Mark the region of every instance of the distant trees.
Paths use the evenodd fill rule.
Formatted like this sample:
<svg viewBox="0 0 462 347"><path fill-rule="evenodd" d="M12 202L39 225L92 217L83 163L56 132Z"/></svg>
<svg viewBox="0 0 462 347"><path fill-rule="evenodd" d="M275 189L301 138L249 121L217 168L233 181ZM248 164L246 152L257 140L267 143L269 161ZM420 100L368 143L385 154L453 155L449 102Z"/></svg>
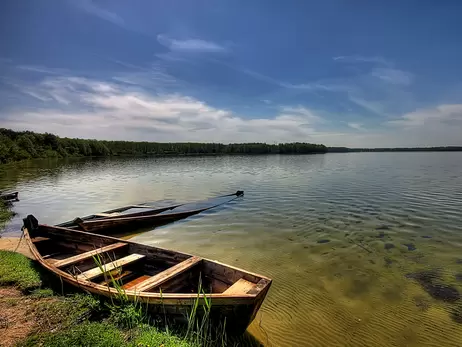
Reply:
<svg viewBox="0 0 462 347"><path fill-rule="evenodd" d="M33 158L62 157L91 156L130 156L139 155L152 156L190 155L225 154L299 154L324 153L328 150L324 145L305 143L288 143L276 144L254 143L229 144L211 143L170 143L115 141L105 141L63 138L48 133L42 134L26 131L19 132L0 128L0 163L4 163Z"/></svg>

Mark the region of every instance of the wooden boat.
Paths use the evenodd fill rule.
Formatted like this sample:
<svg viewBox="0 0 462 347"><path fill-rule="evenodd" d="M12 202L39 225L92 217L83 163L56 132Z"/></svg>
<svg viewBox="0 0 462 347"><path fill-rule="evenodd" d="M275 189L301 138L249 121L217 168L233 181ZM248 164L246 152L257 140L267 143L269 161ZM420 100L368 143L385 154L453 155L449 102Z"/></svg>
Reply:
<svg viewBox="0 0 462 347"><path fill-rule="evenodd" d="M238 191L235 193L221 196L197 203L180 204L159 208L147 205L132 205L84 217L85 218L77 218L71 221L56 225L61 227L76 228L84 231L102 233L125 227L129 225L130 227L153 226L161 225L185 218L213 208L235 199L243 195L244 191Z"/></svg>
<svg viewBox="0 0 462 347"><path fill-rule="evenodd" d="M271 285L271 279L234 267L200 257L161 248L148 246L115 238L55 226L39 225L34 216L30 215L24 219L23 233L32 253L42 266L66 282L91 293L117 299L121 287L129 300L145 303L150 310L174 317L187 317L195 301L202 307L206 300L211 300L210 316L213 322L222 322L226 318L226 328L233 332L243 332L255 317ZM100 259L100 266L94 259ZM119 284L114 288L114 280ZM202 289L198 294L200 282Z"/></svg>
<svg viewBox="0 0 462 347"><path fill-rule="evenodd" d="M0 199L8 202L11 201L19 201L18 196L18 192L16 192L2 193L4 192L0 193Z"/></svg>

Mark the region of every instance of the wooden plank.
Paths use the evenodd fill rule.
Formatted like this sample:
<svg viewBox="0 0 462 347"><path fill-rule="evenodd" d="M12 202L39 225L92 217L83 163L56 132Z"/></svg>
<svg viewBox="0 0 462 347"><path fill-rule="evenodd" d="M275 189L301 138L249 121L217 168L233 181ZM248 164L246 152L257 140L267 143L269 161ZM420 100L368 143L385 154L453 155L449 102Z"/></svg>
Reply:
<svg viewBox="0 0 462 347"><path fill-rule="evenodd" d="M98 267L88 270L84 272L77 276L77 280L90 280L108 272L139 260L145 257L145 255L135 254L130 255L114 261L103 265L102 268Z"/></svg>
<svg viewBox="0 0 462 347"><path fill-rule="evenodd" d="M222 293L225 295L232 294L245 294L256 286L257 285L242 278L241 278L226 290Z"/></svg>
<svg viewBox="0 0 462 347"><path fill-rule="evenodd" d="M122 286L123 289L129 289L136 286L138 284L152 277L147 275L143 275L127 283Z"/></svg>
<svg viewBox="0 0 462 347"><path fill-rule="evenodd" d="M171 279L175 276L180 274L184 272L200 262L203 258L193 256L174 266L153 276L146 280L136 285L131 289L138 291L146 291L154 288Z"/></svg>
<svg viewBox="0 0 462 347"><path fill-rule="evenodd" d="M80 254L64 259L60 260L54 264L55 266L59 268L74 264L87 259L91 258L96 255L107 252L111 251L127 246L127 245L128 244L119 242L119 243L112 244L104 247L93 250Z"/></svg>

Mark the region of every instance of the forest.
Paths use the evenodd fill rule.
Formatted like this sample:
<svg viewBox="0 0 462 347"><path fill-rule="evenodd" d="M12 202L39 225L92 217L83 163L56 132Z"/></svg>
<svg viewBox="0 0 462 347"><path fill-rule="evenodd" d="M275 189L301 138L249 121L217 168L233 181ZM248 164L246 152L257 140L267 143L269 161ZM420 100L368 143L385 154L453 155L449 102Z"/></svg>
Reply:
<svg viewBox="0 0 462 347"><path fill-rule="evenodd" d="M0 163L5 163L35 158L54 158L96 156L162 156L195 155L244 154L310 154L327 152L327 147L319 144L301 143L283 143L279 144L249 143L224 144L216 143L195 143L191 142L173 143L147 142L115 141L64 138L48 133L42 134L29 131L15 131L8 129L0 128Z"/></svg>

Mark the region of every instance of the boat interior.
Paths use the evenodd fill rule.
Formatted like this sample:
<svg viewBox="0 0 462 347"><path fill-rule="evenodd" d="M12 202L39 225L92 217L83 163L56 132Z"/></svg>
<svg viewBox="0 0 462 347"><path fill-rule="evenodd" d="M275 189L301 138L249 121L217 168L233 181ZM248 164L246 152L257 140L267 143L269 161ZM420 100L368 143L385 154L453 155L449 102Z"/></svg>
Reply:
<svg viewBox="0 0 462 347"><path fill-rule="evenodd" d="M257 285L261 277L212 261L182 253L155 247L147 246L92 234L77 232L68 229L41 225L28 235L44 261L58 269L70 274L78 281L86 281L111 287L120 287L126 290L133 290L137 292L188 293L209 293L229 295L257 294Z"/></svg>

